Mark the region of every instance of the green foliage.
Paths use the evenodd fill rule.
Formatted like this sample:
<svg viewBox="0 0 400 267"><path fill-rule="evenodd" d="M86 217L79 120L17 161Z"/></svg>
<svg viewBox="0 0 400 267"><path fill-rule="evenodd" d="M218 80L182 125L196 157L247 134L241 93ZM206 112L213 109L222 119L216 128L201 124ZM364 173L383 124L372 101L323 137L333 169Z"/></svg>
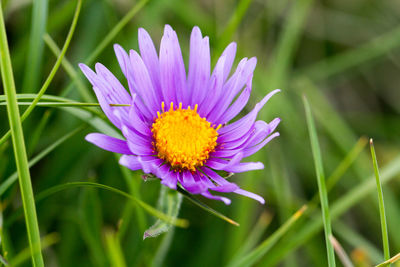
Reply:
<svg viewBox="0 0 400 267"><path fill-rule="evenodd" d="M5 26L1 36L2 88L0 100L0 264L18 266L42 265L42 255L46 266L272 266L328 266L327 251L332 264L334 245L338 266L348 266L347 254L355 266L385 266L398 264L400 247L400 127L399 104L400 39L398 2L394 1L317 1L307 0L285 1L181 1L177 0L101 1L72 1L64 0L22 1L2 1ZM98 104L90 85L77 66L80 61L94 67L95 62L102 62L126 85L112 48L115 42L127 49L138 49L137 34L139 26L148 30L158 48L164 24L169 24L177 31L185 61L188 64L190 30L196 24L209 39L214 64L226 44L237 41L236 65L242 57L257 56L258 64L254 74L252 93L247 110L274 88L281 88L282 92L272 98L257 117L268 122L278 116L283 120L278 129L281 135L251 158L263 162L266 169L227 177L245 189L258 193L267 200L264 206L244 197L229 195L233 202L230 206L188 194L182 190L170 192L155 179L142 180L142 172L132 172L118 164L119 157L87 143L83 137L90 132L101 132L120 138L120 133L108 123ZM376 145L372 163L365 136L373 137ZM147 228L160 236L142 240ZM307 95L306 114L302 102L302 95ZM161 187L165 192L157 206ZM380 198L376 202L377 187Z"/></svg>

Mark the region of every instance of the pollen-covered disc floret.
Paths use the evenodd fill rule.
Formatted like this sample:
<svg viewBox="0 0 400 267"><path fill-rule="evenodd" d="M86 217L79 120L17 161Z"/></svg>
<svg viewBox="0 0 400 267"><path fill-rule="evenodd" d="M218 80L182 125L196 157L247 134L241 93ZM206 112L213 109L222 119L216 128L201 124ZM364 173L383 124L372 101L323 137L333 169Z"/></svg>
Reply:
<svg viewBox="0 0 400 267"><path fill-rule="evenodd" d="M154 140L153 145L158 157L169 163L173 169L178 171L185 170L195 171L197 167L203 166L205 161L209 158L209 154L214 151L217 144L216 140L218 136L217 129L212 126L205 118L201 118L197 112L197 104L193 110L190 106L186 109L182 109L182 103L175 110L172 102L168 111L164 111L164 103L162 103L163 112L159 113L152 126L152 130Z"/></svg>

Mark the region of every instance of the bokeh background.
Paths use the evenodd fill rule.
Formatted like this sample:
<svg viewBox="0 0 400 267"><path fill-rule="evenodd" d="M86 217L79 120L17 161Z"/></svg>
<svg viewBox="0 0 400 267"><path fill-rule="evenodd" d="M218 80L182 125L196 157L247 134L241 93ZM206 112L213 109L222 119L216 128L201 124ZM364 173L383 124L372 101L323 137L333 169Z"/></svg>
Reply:
<svg viewBox="0 0 400 267"><path fill-rule="evenodd" d="M233 41L239 45L235 64L243 57L257 57L258 61L254 75L252 95L246 110L250 110L264 95L276 88L283 89L263 109L258 118L267 121L279 116L282 120L278 130L282 135L251 158L265 163L265 170L234 175L231 179L247 190L258 193L266 199L265 205L240 196L230 195L231 206L197 197L201 201L238 222L240 227L232 225L195 205L184 197L179 217L189 220L189 228L175 228L155 238L143 239L143 232L157 220L130 200L108 191L95 188L69 188L44 197L37 202L37 210L46 266L125 266L190 266L224 266L243 256L273 235L305 203L310 207L254 265L259 266L327 266L327 257L320 206L313 207L318 189L302 97L307 96L315 120L326 177L333 181L329 194L333 233L354 266L373 266L383 261L382 240L373 166L367 140L374 137L382 177L391 254L400 252L400 115L400 2L396 0L377 1L373 0L285 0L281 1L243 0L196 1L162 0L137 1L121 0L84 0L76 30L64 61L46 93L83 102L96 102L89 84L78 69L78 62L87 62L89 56L124 17L135 9L136 13L89 63L92 68L95 62L102 62L126 85L111 46L117 42L127 49L138 49L137 38L138 27L143 27L149 32L158 48L165 24L170 24L178 34L185 62L188 62L190 33L193 26L199 26L203 34L210 37L211 52L214 64L226 45ZM118 156L95 147L84 140L86 134L95 131L93 118L104 118L98 108L91 108L96 114L80 108L37 107L23 125L29 159L39 159L31 168L34 195L66 182L90 181L118 188L156 207L160 186L158 181L143 181L140 172L131 172L118 165ZM76 1L39 0L2 1L17 90L18 94L37 94L59 55L54 46L62 47L75 12ZM10 138L0 148L0 192L2 220L1 253L10 263L30 267L28 243L18 183L5 184L16 171L11 142ZM0 107L0 136L10 129L3 97ZM337 257L337 266L343 266L342 261Z"/></svg>

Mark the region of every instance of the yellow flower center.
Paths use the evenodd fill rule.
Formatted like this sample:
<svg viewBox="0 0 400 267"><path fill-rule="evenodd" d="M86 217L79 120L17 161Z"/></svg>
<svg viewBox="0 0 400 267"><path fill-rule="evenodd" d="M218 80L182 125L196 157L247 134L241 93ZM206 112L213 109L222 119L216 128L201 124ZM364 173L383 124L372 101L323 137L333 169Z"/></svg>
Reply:
<svg viewBox="0 0 400 267"><path fill-rule="evenodd" d="M179 104L179 107L174 109L172 102L170 105L170 109L166 112L164 102L162 102L162 113L158 112L155 121L152 126L152 130L154 140L153 145L154 149L157 153L158 157L169 163L175 171L188 170L195 171L197 167L203 166L204 162L209 158L209 153L213 152L216 145L218 135L217 131L220 126L214 128L205 118L201 118L197 112L197 103L192 111L190 106L186 109L182 109L182 103Z"/></svg>

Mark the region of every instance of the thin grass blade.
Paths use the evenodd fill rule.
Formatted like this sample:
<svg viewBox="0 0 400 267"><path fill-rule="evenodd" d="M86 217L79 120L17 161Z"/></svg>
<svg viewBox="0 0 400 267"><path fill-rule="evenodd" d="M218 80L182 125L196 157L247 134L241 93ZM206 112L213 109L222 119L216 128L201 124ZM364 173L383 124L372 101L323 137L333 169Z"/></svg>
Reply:
<svg viewBox="0 0 400 267"><path fill-rule="evenodd" d="M379 209L381 225L382 236L383 244L384 258L385 260L389 260L390 256L389 241L387 229L387 225L385 211L383 193L380 177L378 164L377 161L375 150L373 142L373 140L371 137L370 142L370 147L373 164L376 181L376 183L378 194Z"/></svg>
<svg viewBox="0 0 400 267"><path fill-rule="evenodd" d="M43 258L41 252L40 236L36 210L29 169L24 137L20 115L16 97L16 91L8 44L5 26L3 16L2 4L0 2L0 45L1 57L0 61L3 86L7 100L7 112L10 125L13 147L17 169L20 185L21 193L26 225L28 234L29 245L31 250L33 266L38 267L44 266Z"/></svg>
<svg viewBox="0 0 400 267"><path fill-rule="evenodd" d="M25 68L25 75L22 88L22 92L36 92L39 82L40 74L42 67L44 44L42 37L46 30L47 21L48 13L48 0L37 0L33 1L31 26L30 37L27 54L27 58Z"/></svg>
<svg viewBox="0 0 400 267"><path fill-rule="evenodd" d="M305 109L311 145L314 161L318 185L321 204L322 214L324 226L325 233L325 237L328 259L328 265L332 267L336 266L335 261L334 249L330 240L332 233L331 222L327 191L325 183L325 177L323 167L322 159L317 134L312 115L310 106L306 97L304 95L303 100Z"/></svg>
<svg viewBox="0 0 400 267"><path fill-rule="evenodd" d="M400 253L397 254L393 257L386 261L376 266L376 267L380 267L389 266L391 264L395 263L400 260Z"/></svg>

